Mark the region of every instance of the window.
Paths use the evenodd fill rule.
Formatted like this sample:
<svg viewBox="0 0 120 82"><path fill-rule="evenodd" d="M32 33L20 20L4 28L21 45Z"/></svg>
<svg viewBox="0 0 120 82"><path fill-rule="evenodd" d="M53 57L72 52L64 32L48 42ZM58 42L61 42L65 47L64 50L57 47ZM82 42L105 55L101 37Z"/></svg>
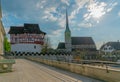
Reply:
<svg viewBox="0 0 120 82"><path fill-rule="evenodd" d="M34 46L34 49L36 49L36 46Z"/></svg>
<svg viewBox="0 0 120 82"><path fill-rule="evenodd" d="M107 48L104 48L104 50L107 50Z"/></svg>
<svg viewBox="0 0 120 82"><path fill-rule="evenodd" d="M112 50L111 46L109 49L110 50Z"/></svg>

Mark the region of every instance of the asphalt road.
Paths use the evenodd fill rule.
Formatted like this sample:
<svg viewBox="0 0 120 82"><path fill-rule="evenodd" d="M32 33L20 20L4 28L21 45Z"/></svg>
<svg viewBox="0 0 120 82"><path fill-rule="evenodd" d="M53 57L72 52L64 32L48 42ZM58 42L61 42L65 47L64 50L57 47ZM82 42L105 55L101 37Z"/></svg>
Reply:
<svg viewBox="0 0 120 82"><path fill-rule="evenodd" d="M37 63L27 60L23 59L16 59L16 64L13 65L13 72L5 73L0 73L0 82L102 82L91 78L90 78L83 76L73 73L66 71L53 67Z"/></svg>

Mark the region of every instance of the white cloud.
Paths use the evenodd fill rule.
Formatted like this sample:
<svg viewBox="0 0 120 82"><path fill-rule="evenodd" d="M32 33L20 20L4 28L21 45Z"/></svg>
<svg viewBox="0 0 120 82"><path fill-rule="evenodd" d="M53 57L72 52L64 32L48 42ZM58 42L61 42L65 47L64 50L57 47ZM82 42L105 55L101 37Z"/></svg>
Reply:
<svg viewBox="0 0 120 82"><path fill-rule="evenodd" d="M100 18L107 13L109 13L111 10L112 12L112 10L117 4L117 2L112 3L108 3L95 1L91 1L87 7L86 5L87 11L88 12L84 14L83 17L85 21L89 22L93 22L93 21L97 23L99 23ZM89 25L90 24L87 25L88 27ZM86 26L86 24L84 25Z"/></svg>
<svg viewBox="0 0 120 82"><path fill-rule="evenodd" d="M69 19L69 23L71 24L75 24L77 22L74 20L76 17L76 15L80 13L80 9L84 8L82 7L85 6L86 3L90 1L88 0L75 0L75 3L77 4L73 5L73 10L70 14ZM79 25L78 24L78 26L79 26Z"/></svg>
<svg viewBox="0 0 120 82"><path fill-rule="evenodd" d="M44 13L47 14L51 12L56 12L56 7L50 7L45 9Z"/></svg>
<svg viewBox="0 0 120 82"><path fill-rule="evenodd" d="M57 13L56 8L54 7L49 7L51 8L46 8L44 12L45 15L41 18L48 20L48 19L52 21L56 21L57 20L57 16L56 18L52 13Z"/></svg>
<svg viewBox="0 0 120 82"><path fill-rule="evenodd" d="M80 27L83 27L88 28L92 27L92 24L90 23L85 23L83 22L77 25Z"/></svg>
<svg viewBox="0 0 120 82"><path fill-rule="evenodd" d="M78 10L73 10L75 11L71 12L71 14L69 18L72 19L76 18L75 17L78 12Z"/></svg>
<svg viewBox="0 0 120 82"><path fill-rule="evenodd" d="M65 14L62 14L60 18L58 20L58 25L62 28L64 28L66 23L65 20L66 20L65 17L66 19Z"/></svg>
<svg viewBox="0 0 120 82"><path fill-rule="evenodd" d="M58 44L62 39L60 37L62 36L63 37L62 33L62 29L59 29L55 30L50 34L47 36L51 38L49 39L52 39L53 42L50 43L52 43L52 47L55 49L56 49Z"/></svg>
<svg viewBox="0 0 120 82"><path fill-rule="evenodd" d="M116 6L118 3L116 2L112 4L112 7Z"/></svg>
<svg viewBox="0 0 120 82"><path fill-rule="evenodd" d="M49 38L53 40L52 45L52 47L56 49L57 46L59 42L63 40L64 39L60 37L62 36L63 38L63 33L62 33L64 29L60 29L62 28L55 30L50 34L49 33L48 37L51 37Z"/></svg>
<svg viewBox="0 0 120 82"><path fill-rule="evenodd" d="M53 33L52 34L56 36L60 36L62 31L62 29L60 29L53 31Z"/></svg>
<svg viewBox="0 0 120 82"><path fill-rule="evenodd" d="M61 0L62 3L64 3L69 6L70 5L69 0Z"/></svg>
<svg viewBox="0 0 120 82"><path fill-rule="evenodd" d="M103 2L99 3L100 2L92 2L92 4L91 2L89 6L88 4L87 10L88 8L88 12L84 15L85 20L89 20L91 18L98 18L98 19L104 15L106 13L105 8L107 4Z"/></svg>
<svg viewBox="0 0 120 82"><path fill-rule="evenodd" d="M112 8L108 8L107 11L108 12L112 11Z"/></svg>
<svg viewBox="0 0 120 82"><path fill-rule="evenodd" d="M48 20L48 19L52 21L56 21L57 19L57 18L53 16L53 15L49 13L50 14L48 14L45 16L41 18L46 19L47 22Z"/></svg>
<svg viewBox="0 0 120 82"><path fill-rule="evenodd" d="M60 28L64 28L65 26L65 22L66 24L65 19L65 13L62 13L56 10L56 7L48 7L50 8L46 8L44 12L45 15L41 18L46 19L47 22L48 20L51 21L57 21L57 22L60 27ZM55 15L52 13L54 13L58 16L53 16Z"/></svg>
<svg viewBox="0 0 120 82"><path fill-rule="evenodd" d="M70 30L79 31L80 31L80 28L73 28Z"/></svg>
<svg viewBox="0 0 120 82"><path fill-rule="evenodd" d="M54 30L50 35L49 33L48 37L53 38L55 38L55 40L60 39L58 38L62 35L61 31L62 33L63 29L56 29L58 30Z"/></svg>
<svg viewBox="0 0 120 82"><path fill-rule="evenodd" d="M83 21L89 22L87 23L83 22L77 26L89 27L93 26L91 22L91 18L99 18L106 14L106 12L111 12L110 11L113 9L107 8L107 11L106 10L106 6L108 5L104 2L97 2L93 0L75 0L76 4L76 6L75 6L73 11L71 13L69 17L70 22L74 21L71 19L74 19L79 12L80 14L80 10L85 6L85 9L86 7L88 11L86 11L88 12L83 15L84 20ZM95 20L97 21L98 24L99 22L99 20ZM115 3L114 5L116 5Z"/></svg>
<svg viewBox="0 0 120 82"><path fill-rule="evenodd" d="M44 8L44 6L46 2L46 0L42 1L37 2L36 6L39 10L39 8Z"/></svg>
<svg viewBox="0 0 120 82"><path fill-rule="evenodd" d="M80 7L84 7L82 6L87 2L89 2L89 0L75 0L76 4Z"/></svg>
<svg viewBox="0 0 120 82"><path fill-rule="evenodd" d="M113 10L112 9L119 3L115 2L113 3L111 3L106 6L109 8L106 9L108 13L109 12Z"/></svg>
<svg viewBox="0 0 120 82"><path fill-rule="evenodd" d="M76 13L77 15L82 7L83 9L83 6L90 0L75 0L76 4L75 9L71 12L70 17L70 19L74 19L76 15Z"/></svg>

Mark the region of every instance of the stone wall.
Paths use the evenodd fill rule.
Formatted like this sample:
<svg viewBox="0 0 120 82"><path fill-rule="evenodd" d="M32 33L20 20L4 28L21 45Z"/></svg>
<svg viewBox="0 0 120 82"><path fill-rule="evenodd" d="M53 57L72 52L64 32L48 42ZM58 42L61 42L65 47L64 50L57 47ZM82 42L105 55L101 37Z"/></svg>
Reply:
<svg viewBox="0 0 120 82"><path fill-rule="evenodd" d="M4 39L5 33L2 23L1 18L0 20L0 55L3 54L4 54Z"/></svg>
<svg viewBox="0 0 120 82"><path fill-rule="evenodd" d="M52 66L53 66L66 70L76 73L84 75L90 77L102 80L108 82L120 82L120 70L114 70L109 68L96 66L85 65L83 64L78 64L66 62L59 61L53 60L42 59L40 58L27 57L27 59L42 63Z"/></svg>
<svg viewBox="0 0 120 82"><path fill-rule="evenodd" d="M15 60L13 59L1 59L0 62L0 73L3 72L8 72L12 71L12 65L15 64Z"/></svg>

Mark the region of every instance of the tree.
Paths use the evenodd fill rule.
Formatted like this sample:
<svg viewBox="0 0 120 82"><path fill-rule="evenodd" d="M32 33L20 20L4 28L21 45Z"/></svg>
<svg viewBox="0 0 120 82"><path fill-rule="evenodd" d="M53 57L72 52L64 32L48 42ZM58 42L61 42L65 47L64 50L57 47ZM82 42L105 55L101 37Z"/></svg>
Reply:
<svg viewBox="0 0 120 82"><path fill-rule="evenodd" d="M42 53L45 53L51 51L52 47L51 49L51 44L50 39L47 35L45 38L44 44L42 49Z"/></svg>
<svg viewBox="0 0 120 82"><path fill-rule="evenodd" d="M4 51L8 52L12 49L11 48L10 42L9 42L7 37L5 37L4 40Z"/></svg>

